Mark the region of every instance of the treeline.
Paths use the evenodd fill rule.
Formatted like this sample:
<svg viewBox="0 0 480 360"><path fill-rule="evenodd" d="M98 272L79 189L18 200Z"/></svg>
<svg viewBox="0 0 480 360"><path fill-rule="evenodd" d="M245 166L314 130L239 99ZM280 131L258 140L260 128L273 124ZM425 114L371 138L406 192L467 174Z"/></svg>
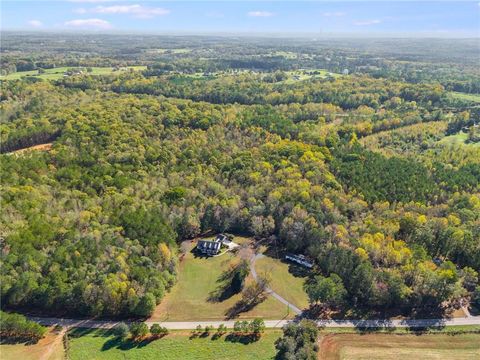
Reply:
<svg viewBox="0 0 480 360"><path fill-rule="evenodd" d="M15 132L15 133L8 137L8 139L0 145L0 153L6 153L30 147L36 145L47 143L53 141L60 136L60 133L61 132L50 126L43 127L32 129L23 129Z"/></svg>
<svg viewBox="0 0 480 360"><path fill-rule="evenodd" d="M256 104L270 104L275 105L293 103L330 103L346 109L354 109L363 105L376 109L385 101L395 97L408 101L413 101L430 106L439 104L445 95L441 86L435 85L415 85L374 79L367 77L346 77L338 79L319 79L308 81L292 83L277 82L273 83L263 81L262 75L246 74L241 74L234 76L224 76L217 78L196 80L192 78L175 75L145 78L138 74L132 74L119 77L104 77L100 83L92 77L73 77L59 80L57 84L70 88L111 90L120 93L159 95L177 98L182 98L219 104L237 103L249 105Z"/></svg>
<svg viewBox="0 0 480 360"><path fill-rule="evenodd" d="M0 336L11 339L16 339L24 341L27 340L32 341L36 341L42 338L47 333L47 328L33 321L28 320L25 316L19 314L11 313L7 313L0 310Z"/></svg>

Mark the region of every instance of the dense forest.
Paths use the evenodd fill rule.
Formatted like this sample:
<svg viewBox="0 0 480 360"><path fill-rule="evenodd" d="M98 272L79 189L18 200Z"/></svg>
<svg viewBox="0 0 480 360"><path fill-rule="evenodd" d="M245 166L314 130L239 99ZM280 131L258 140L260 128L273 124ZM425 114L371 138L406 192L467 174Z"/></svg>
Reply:
<svg viewBox="0 0 480 360"><path fill-rule="evenodd" d="M438 50L434 58L424 56L418 40L408 49L401 39L394 46L382 41L363 42L289 41L251 39L238 51L236 39L145 36L133 42L125 35L91 35L73 48L45 34L26 42L23 34L6 33L2 66L3 74L59 66L108 66L147 65L147 70L100 76L86 73L50 80L29 76L16 80L2 80L1 115L1 302L4 309L28 309L74 315L147 317L176 280L178 243L209 231L243 234L274 241L282 250L306 255L315 261L315 275L329 277L345 290L344 299L354 309L398 309L409 314L459 305L480 294L480 165L479 104L451 92L480 93L480 76L470 41L433 41L428 47ZM460 58L448 51L449 45L465 50ZM48 151L24 149L51 142ZM325 69L325 76L296 75ZM46 45L39 51L35 41L42 41ZM450 141L465 134L466 141ZM433 71L422 71L429 62Z"/></svg>

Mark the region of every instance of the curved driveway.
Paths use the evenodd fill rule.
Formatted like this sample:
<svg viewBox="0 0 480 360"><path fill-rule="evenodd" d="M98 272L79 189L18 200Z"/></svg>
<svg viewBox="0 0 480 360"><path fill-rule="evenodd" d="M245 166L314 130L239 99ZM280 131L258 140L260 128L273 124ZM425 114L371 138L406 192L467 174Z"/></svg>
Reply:
<svg viewBox="0 0 480 360"><path fill-rule="evenodd" d="M289 302L284 298L270 288L268 286L265 291L279 301L286 305L291 309L298 315L301 315L302 312L303 311L293 304ZM251 273L255 281L257 281L258 277L255 267L255 261L260 258L263 257L263 254L257 254L251 257L250 266Z"/></svg>
<svg viewBox="0 0 480 360"><path fill-rule="evenodd" d="M321 327L356 328L414 328L435 327L469 325L480 325L480 316L470 316L465 318L437 319L387 320L382 319L374 320L316 320L317 325ZM85 320L62 318L54 318L30 317L28 318L46 326L58 325L69 328L73 327L92 328L111 329L120 322L116 321ZM159 324L171 330L182 330L195 329L199 324L203 327L208 326L212 326L217 327L222 324L229 328L233 328L235 320L227 321L200 321L178 322L145 321L150 326L155 323ZM289 302L271 289L267 288L268 293L279 301L288 306L297 314L299 319L303 311ZM298 321L296 320L265 320L265 324L267 328L282 328L286 323ZM258 276L255 269L255 261L263 256L262 254L256 254L250 258L250 267L253 278L257 280Z"/></svg>

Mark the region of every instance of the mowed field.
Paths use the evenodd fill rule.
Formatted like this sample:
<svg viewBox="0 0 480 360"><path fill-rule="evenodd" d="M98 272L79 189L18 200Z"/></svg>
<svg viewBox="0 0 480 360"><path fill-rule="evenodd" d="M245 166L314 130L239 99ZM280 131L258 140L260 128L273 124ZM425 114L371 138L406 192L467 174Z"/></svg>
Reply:
<svg viewBox="0 0 480 360"><path fill-rule="evenodd" d="M342 74L334 73L328 71L324 69L314 69L310 70L302 70L286 71L288 78L283 82L288 83L294 83L298 81L302 81L319 78L323 78L332 77L337 78L343 76Z"/></svg>
<svg viewBox="0 0 480 360"><path fill-rule="evenodd" d="M70 69L75 69L75 67L57 67L59 68L45 69L44 74L39 74L37 70L18 72L12 73L5 76L0 76L0 80L17 80L23 77L28 76L39 78L47 80L57 80L63 77L65 72ZM114 68L110 67L92 67L92 72L86 72L83 74L92 75L108 75L114 73L119 73L126 70L118 70L114 71ZM127 68L137 71L141 71L146 69L146 66L131 66Z"/></svg>
<svg viewBox="0 0 480 360"><path fill-rule="evenodd" d="M480 103L480 94L472 94L457 92L450 92L450 94L452 97L464 100Z"/></svg>
<svg viewBox="0 0 480 360"><path fill-rule="evenodd" d="M322 336L320 342L319 360L373 360L420 359L424 360L433 359L439 360L440 359L471 360L480 358L480 334L466 334L458 335L436 334L412 335L378 334L333 334Z"/></svg>
<svg viewBox="0 0 480 360"><path fill-rule="evenodd" d="M284 262L278 259L273 258L266 256L257 259L255 263L255 269L259 275L266 273L271 279L270 288L276 292L288 301L301 309L307 308L309 304L308 297L303 288L303 285L306 279L305 270L298 266Z"/></svg>
<svg viewBox="0 0 480 360"><path fill-rule="evenodd" d="M0 344L0 360L64 360L64 351L62 339L62 334L51 329L49 333L42 339L35 344L27 344L23 343L15 344Z"/></svg>
<svg viewBox="0 0 480 360"><path fill-rule="evenodd" d="M119 340L108 332L101 330L76 330L69 337L69 360L76 360L122 360L126 359L133 360L144 360L148 359L167 360L179 359L184 360L228 360L232 359L241 360L261 360L274 359L276 351L274 345L275 340L281 336L281 330L267 330L257 342L245 343L231 341L227 334L217 339L211 336L191 338L189 332L183 331L175 331L160 339L149 342L136 344L128 340L124 341Z"/></svg>
<svg viewBox="0 0 480 360"><path fill-rule="evenodd" d="M179 272L177 282L172 289L165 297L152 316L151 320L169 321L224 320L228 318L227 313L241 298L241 294L237 294L221 302L208 300L219 285L217 281L236 256L229 253L214 257L195 257L191 250L195 246L195 242L187 242L185 255L179 266ZM287 311L286 306L269 296L266 300L249 311L240 313L238 318L252 319L257 317L267 319L282 319L286 317ZM234 238L235 242L245 242L245 238ZM248 277L247 282L254 280Z"/></svg>
<svg viewBox="0 0 480 360"><path fill-rule="evenodd" d="M468 138L468 134L462 131L457 133L456 134L447 136L440 140L438 143L444 145L462 145L472 147L480 147L480 143L467 143Z"/></svg>

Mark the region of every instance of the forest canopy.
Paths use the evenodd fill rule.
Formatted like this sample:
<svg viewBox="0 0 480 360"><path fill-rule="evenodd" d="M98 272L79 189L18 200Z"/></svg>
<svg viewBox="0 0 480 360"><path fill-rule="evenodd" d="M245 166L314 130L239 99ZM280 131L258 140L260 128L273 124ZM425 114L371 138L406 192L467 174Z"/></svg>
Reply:
<svg viewBox="0 0 480 360"><path fill-rule="evenodd" d="M4 309L34 309L44 312L117 317L148 316L176 281L178 243L209 231L246 234L258 239L275 239L279 250L305 254L316 263L309 287L314 299L324 299L320 289L341 290L341 300L353 308L402 309L408 313L458 304L470 297L479 285L480 257L480 161L478 128L479 105L450 96L450 90L478 93L478 70L471 66L468 55L462 64L443 51L434 59L411 59L408 74L401 70L400 56L383 44L378 53L389 52L393 60L383 63L368 57L359 47L348 50L351 57L331 46L328 65L319 49L305 44L249 41L243 53L231 52L228 41L219 41L208 59L195 63L199 54L206 54L204 39L148 38L143 45L192 48L185 53L168 52L156 59L140 48L136 53L121 52L121 38L99 39L106 47L81 43L90 56L76 58L69 50L61 59L47 35L45 48L38 51L20 35L8 34L2 68L5 73L51 66L147 65L147 70L97 75L86 73L50 80L29 76L15 80L2 79L1 128L1 302ZM312 56L293 59L272 56L272 51L286 50ZM425 60L441 71L420 75ZM251 61L258 56L271 58L269 62ZM47 150L27 149L49 143ZM460 76L459 68L465 68L469 79ZM452 136L466 141L452 141Z"/></svg>

